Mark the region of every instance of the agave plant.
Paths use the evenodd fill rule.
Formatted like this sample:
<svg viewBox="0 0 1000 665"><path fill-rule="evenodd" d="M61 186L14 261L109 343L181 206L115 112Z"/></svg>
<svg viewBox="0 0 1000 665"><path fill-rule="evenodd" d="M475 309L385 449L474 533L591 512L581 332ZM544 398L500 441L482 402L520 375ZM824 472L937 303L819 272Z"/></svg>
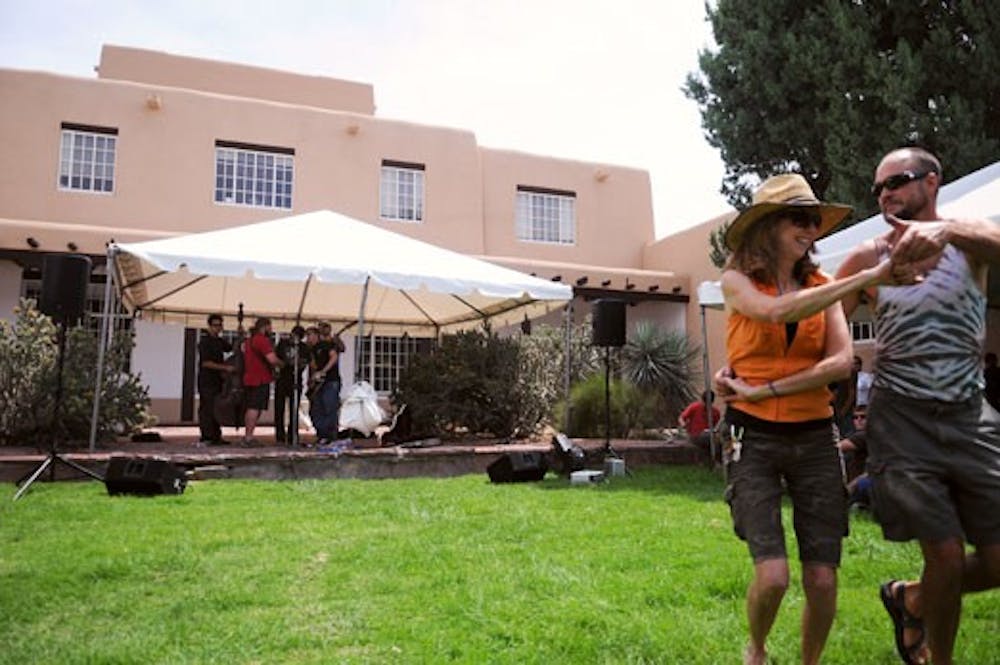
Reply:
<svg viewBox="0 0 1000 665"><path fill-rule="evenodd" d="M693 386L700 375L696 369L700 348L692 343L685 334L663 329L650 322L642 321L636 325L621 354L622 372L624 377L639 388L656 393L662 401L663 414L667 422L673 422L684 407L696 398L697 392Z"/></svg>

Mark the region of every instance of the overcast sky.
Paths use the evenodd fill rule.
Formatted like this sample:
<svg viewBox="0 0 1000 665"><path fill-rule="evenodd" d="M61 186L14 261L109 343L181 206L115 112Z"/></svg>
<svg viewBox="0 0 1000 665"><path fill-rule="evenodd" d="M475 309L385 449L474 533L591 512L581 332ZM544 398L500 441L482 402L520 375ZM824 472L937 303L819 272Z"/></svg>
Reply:
<svg viewBox="0 0 1000 665"><path fill-rule="evenodd" d="M376 116L471 130L483 146L641 168L650 172L658 237L689 227L730 209L718 191L724 169L717 151L705 142L696 105L680 92L686 75L697 67L697 51L711 44L711 30L704 17L703 0L244 0L0 0L0 67L42 70L93 78L102 43L116 44L364 82L374 85Z"/></svg>

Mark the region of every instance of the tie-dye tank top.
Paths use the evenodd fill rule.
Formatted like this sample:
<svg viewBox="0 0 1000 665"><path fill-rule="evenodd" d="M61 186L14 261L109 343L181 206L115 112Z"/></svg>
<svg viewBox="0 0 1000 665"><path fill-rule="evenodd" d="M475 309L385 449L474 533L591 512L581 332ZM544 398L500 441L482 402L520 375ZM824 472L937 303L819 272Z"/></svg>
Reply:
<svg viewBox="0 0 1000 665"><path fill-rule="evenodd" d="M879 287L875 310L876 356L874 387L914 398L957 402L972 398L983 388L982 353L985 335L986 298L975 281L964 253L948 244L936 268L928 273L922 283L899 287Z"/></svg>

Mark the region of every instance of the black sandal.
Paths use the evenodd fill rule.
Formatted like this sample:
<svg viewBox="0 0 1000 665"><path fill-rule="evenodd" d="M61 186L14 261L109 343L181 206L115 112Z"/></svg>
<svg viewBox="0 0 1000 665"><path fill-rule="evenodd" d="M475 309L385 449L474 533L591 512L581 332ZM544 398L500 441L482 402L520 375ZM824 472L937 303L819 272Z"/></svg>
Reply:
<svg viewBox="0 0 1000 665"><path fill-rule="evenodd" d="M880 595L883 605L893 621L896 649L902 661L908 665L921 665L921 661L916 659L918 655L923 648L926 640L926 633L923 620L909 612L906 608L904 600L906 587L904 582L892 580L880 586ZM919 638L908 646L904 641L904 633L905 629L919 630Z"/></svg>

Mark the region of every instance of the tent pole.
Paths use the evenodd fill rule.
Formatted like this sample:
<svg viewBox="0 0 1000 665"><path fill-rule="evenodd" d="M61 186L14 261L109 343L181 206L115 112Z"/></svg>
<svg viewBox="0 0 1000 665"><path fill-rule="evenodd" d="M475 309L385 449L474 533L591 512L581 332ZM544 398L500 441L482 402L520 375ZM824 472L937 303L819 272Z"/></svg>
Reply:
<svg viewBox="0 0 1000 665"><path fill-rule="evenodd" d="M571 389L572 341L573 297L566 304L564 310L565 315L564 356L564 387L565 401L563 429L569 430L571 414L571 404L570 393Z"/></svg>
<svg viewBox="0 0 1000 665"><path fill-rule="evenodd" d="M358 320L358 330L354 352L355 359L354 376L354 382L357 383L360 379L361 358L360 349L363 342L364 334L364 316L368 294L370 279L369 275L365 280L363 287L362 296Z"/></svg>
<svg viewBox="0 0 1000 665"><path fill-rule="evenodd" d="M308 276L304 285L302 294L296 316L295 325L299 325L300 323L305 301L314 275L315 274L311 272Z"/></svg>
<svg viewBox="0 0 1000 665"><path fill-rule="evenodd" d="M113 262L117 253L113 245L109 245L107 255L105 289L104 296L102 325L98 343L98 353L93 404L89 440L89 451L94 452L95 450L103 376L105 349L109 343L112 311L111 300L113 296L112 289L114 276Z"/></svg>
<svg viewBox="0 0 1000 665"><path fill-rule="evenodd" d="M704 389L706 413L710 444L709 451L711 458L710 463L714 465L716 457L716 449L719 442L716 435L712 409L713 402L710 398L711 390L710 364L709 361L707 328L706 315L706 307L701 304L700 309L702 333L702 359L704 383Z"/></svg>

